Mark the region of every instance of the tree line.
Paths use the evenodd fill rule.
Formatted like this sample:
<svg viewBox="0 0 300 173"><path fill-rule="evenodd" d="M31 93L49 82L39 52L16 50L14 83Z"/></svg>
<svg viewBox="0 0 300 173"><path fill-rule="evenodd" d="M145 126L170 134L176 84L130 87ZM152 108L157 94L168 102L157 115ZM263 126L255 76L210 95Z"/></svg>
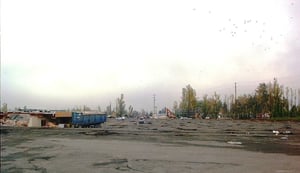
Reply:
<svg viewBox="0 0 300 173"><path fill-rule="evenodd" d="M260 83L252 94L246 94L237 96L232 94L228 97L226 96L221 99L220 95L215 92L211 97L206 94L201 99L197 99L196 95L196 91L189 85L182 89L182 96L179 104L175 101L173 106L173 110L174 110L177 116L186 116L191 117L197 114L203 117L208 117L216 118L221 116L224 117L228 117L238 119L247 119L261 117L271 117L275 118L286 117L300 117L300 89L296 90L279 84L276 78L272 82L266 83Z"/></svg>
<svg viewBox="0 0 300 173"><path fill-rule="evenodd" d="M225 117L237 119L247 119L266 116L277 117L279 118L284 117L300 117L300 89L296 90L279 84L276 78L272 82L266 83L260 83L256 88L252 94L245 94L237 96L232 94L230 96L226 96L221 99L221 96L215 92L209 97L206 93L201 99L197 99L196 90L189 85L182 89L182 94L180 102L174 101L173 110L177 116L190 117L198 116L215 118L220 117ZM120 117L124 116L133 117L140 115L147 116L151 116L152 112L149 113L144 110L140 112L136 111L131 104L126 110L126 106L123 93L116 100L115 107L110 103L105 110L101 110L100 106L96 107L98 112L105 112L109 115ZM75 107L69 111L91 111L90 107L85 105ZM7 104L3 103L1 106L1 112L8 112ZM27 110L25 105L24 109L16 108L16 110Z"/></svg>

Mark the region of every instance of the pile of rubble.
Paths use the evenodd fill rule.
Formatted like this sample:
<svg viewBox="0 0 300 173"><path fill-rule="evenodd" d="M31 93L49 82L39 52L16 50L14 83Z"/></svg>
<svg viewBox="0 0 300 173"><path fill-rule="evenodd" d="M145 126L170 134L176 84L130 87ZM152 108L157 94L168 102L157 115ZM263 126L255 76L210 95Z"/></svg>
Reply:
<svg viewBox="0 0 300 173"><path fill-rule="evenodd" d="M27 127L30 120L30 114L11 114L6 117L2 119L1 120L1 125L4 126L12 126L23 127Z"/></svg>
<svg viewBox="0 0 300 173"><path fill-rule="evenodd" d="M38 116L33 116L30 114L26 114L22 113L18 114L19 113L15 113L13 114L9 114L1 119L0 118L0 122L1 126L7 126L24 127L56 127L55 123L47 121L44 122L46 123L42 123L43 119Z"/></svg>

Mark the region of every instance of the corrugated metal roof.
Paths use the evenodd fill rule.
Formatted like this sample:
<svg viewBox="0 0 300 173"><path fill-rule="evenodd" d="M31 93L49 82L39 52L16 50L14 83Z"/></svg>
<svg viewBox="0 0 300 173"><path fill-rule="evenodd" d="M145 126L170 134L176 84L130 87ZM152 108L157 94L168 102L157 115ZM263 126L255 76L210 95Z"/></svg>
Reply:
<svg viewBox="0 0 300 173"><path fill-rule="evenodd" d="M68 117L72 117L72 112L55 112L55 117L57 118Z"/></svg>

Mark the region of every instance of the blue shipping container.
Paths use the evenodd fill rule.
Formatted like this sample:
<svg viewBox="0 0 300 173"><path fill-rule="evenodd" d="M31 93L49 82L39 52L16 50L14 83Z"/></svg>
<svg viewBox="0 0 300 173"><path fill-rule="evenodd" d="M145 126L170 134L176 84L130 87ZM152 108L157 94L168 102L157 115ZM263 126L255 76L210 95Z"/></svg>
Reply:
<svg viewBox="0 0 300 173"><path fill-rule="evenodd" d="M105 122L106 122L107 115L105 114L96 113L92 114L87 114L80 112L72 112L72 124L76 127L83 127L96 126L101 124Z"/></svg>

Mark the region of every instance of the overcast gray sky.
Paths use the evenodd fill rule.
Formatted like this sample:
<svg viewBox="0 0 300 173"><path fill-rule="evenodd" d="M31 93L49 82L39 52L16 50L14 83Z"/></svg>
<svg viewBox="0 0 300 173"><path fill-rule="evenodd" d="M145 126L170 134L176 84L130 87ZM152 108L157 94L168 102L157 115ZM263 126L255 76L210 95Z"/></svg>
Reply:
<svg viewBox="0 0 300 173"><path fill-rule="evenodd" d="M152 94L156 94L158 109L165 106L172 107L174 100L179 101L182 88L189 84L195 89L199 98L204 94L211 94L215 91L223 95L229 95L234 93L234 82L238 82L238 94L251 93L259 83L272 81L274 77L278 77L279 83L296 89L300 88L300 14L300 2L293 0L212 0L199 1L175 0L153 0L149 1L131 0L113 0L107 1L83 0L2 0L1 9L1 103L6 102L10 108L27 106L33 108L62 109L85 104L95 109L99 104L103 110L110 102L115 103L115 99L124 93L127 106L131 105L137 110L145 109L150 111L153 106Z"/></svg>

